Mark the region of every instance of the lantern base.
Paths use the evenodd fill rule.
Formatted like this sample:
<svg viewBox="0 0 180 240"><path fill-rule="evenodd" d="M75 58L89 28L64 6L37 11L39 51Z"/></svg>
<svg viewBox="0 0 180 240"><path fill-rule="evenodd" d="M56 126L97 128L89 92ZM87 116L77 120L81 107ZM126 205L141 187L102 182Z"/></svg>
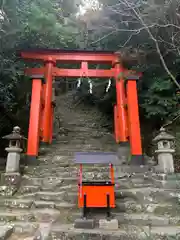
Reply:
<svg viewBox="0 0 180 240"><path fill-rule="evenodd" d="M144 156L142 155L133 155L131 156L130 165L140 165L138 166L142 165L145 165L144 158Z"/></svg>
<svg viewBox="0 0 180 240"><path fill-rule="evenodd" d="M39 165L39 161L37 160L37 156L30 155L26 155L26 161L25 161L27 165L34 166L35 166Z"/></svg>
<svg viewBox="0 0 180 240"><path fill-rule="evenodd" d="M7 172L2 174L1 175L1 183L2 185L13 186L19 187L21 180L21 174L18 172Z"/></svg>

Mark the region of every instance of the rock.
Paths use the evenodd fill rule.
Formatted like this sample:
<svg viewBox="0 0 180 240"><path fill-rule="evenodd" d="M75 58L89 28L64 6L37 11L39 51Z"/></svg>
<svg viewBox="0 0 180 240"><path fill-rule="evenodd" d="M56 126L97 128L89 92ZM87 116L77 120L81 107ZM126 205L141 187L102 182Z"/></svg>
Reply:
<svg viewBox="0 0 180 240"><path fill-rule="evenodd" d="M0 226L0 240L5 240L9 238L13 232L13 227L9 225L10 226L4 225L6 226Z"/></svg>
<svg viewBox="0 0 180 240"><path fill-rule="evenodd" d="M33 240L49 240L49 236L51 231L51 228L52 224L50 223L41 223L39 226L39 227L35 234L35 239Z"/></svg>
<svg viewBox="0 0 180 240"><path fill-rule="evenodd" d="M3 196L11 196L15 194L17 190L17 187L15 186L0 186L0 195Z"/></svg>

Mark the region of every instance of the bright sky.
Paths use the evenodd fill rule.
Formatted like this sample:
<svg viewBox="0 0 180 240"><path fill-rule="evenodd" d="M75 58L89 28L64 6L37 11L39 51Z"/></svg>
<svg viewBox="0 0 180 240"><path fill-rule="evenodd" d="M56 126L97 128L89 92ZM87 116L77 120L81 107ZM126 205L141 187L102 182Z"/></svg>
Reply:
<svg viewBox="0 0 180 240"><path fill-rule="evenodd" d="M101 10L103 5L97 0L82 0L82 2L79 7L79 13L78 11L77 16L80 16L85 15L88 10L92 10L94 11Z"/></svg>
<svg viewBox="0 0 180 240"><path fill-rule="evenodd" d="M4 19L4 13L1 9L0 11L0 21L3 21Z"/></svg>

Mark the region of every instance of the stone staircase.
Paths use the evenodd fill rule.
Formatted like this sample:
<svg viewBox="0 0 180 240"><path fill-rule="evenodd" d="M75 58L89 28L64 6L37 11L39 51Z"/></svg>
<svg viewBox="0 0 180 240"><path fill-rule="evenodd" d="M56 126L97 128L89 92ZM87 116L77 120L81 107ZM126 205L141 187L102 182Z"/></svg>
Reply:
<svg viewBox="0 0 180 240"><path fill-rule="evenodd" d="M119 228L115 230L109 229L101 229L98 225L99 219L105 218L105 214L101 212L93 212L92 216L96 221L96 229L74 229L73 224L76 219L81 217L81 212L77 206L77 177L79 168L73 163L74 153L78 151L112 151L117 152L117 147L111 134L105 129L101 127L102 123L102 115L96 110L86 107L82 103L78 105L73 103L72 95L58 97L56 115L60 117L61 123L60 127L55 126L55 132L58 133L54 142L51 146L45 148L41 148L41 153L38 161L40 165L25 167L20 188L11 197L8 193L6 186L0 186L0 239L19 240L81 240L108 240L159 239L180 239L180 208L179 204L180 190L180 183L178 174L170 175L154 174L152 167L147 166L141 167L124 165L116 166L116 201L117 207L112 212L112 216L119 221ZM108 177L108 171L107 167L91 166L84 167L84 178L103 179Z"/></svg>

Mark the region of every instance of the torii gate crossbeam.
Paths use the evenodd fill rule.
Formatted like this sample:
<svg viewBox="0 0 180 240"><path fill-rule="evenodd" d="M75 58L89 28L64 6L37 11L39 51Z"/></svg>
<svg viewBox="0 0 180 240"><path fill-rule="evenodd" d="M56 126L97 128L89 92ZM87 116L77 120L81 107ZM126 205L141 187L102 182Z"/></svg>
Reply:
<svg viewBox="0 0 180 240"><path fill-rule="evenodd" d="M54 77L82 77L115 78L116 82L116 96L117 102L114 108L114 129L115 139L117 143L126 143L130 140L132 159L131 157L131 162L137 164L142 164L142 152L140 128L138 106L137 90L136 81L142 75L125 69L124 69L120 62L119 56L113 52L72 51L60 50L47 50L39 49L37 50L21 51L21 57L27 60L39 61L43 62L44 67L36 68L26 68L25 73L33 78L29 127L28 138L27 155L31 162L37 162L35 160L38 155L39 147L39 141L47 144L52 142L53 111L54 107L53 82ZM80 62L82 66L78 69L73 69L59 68L56 66L57 62L66 63L71 63ZM112 67L109 69L89 69L89 63L110 63Z"/></svg>

